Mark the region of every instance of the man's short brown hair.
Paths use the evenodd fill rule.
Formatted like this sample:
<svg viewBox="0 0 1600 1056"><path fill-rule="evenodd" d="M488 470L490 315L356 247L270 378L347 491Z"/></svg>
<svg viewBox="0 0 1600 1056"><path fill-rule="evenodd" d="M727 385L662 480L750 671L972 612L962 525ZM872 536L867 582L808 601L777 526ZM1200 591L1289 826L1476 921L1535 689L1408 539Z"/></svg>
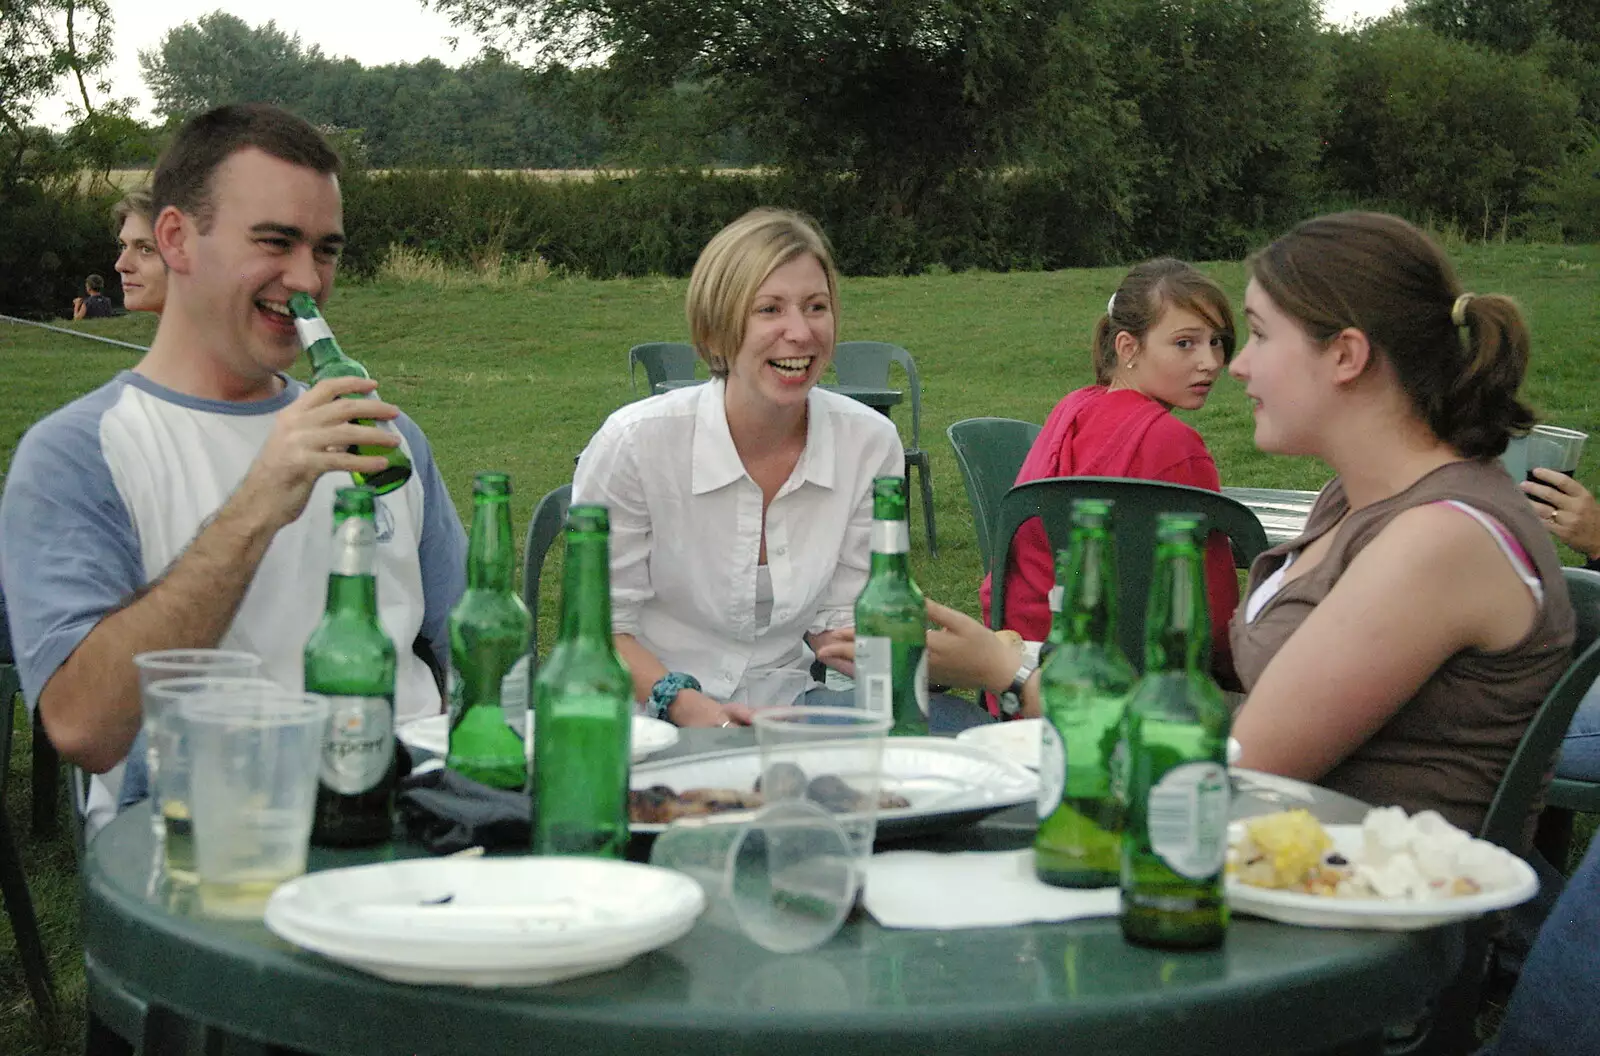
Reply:
<svg viewBox="0 0 1600 1056"><path fill-rule="evenodd" d="M168 205L194 217L202 233L208 231L212 222L212 185L215 172L225 160L238 150L253 147L275 158L327 175L338 175L341 159L319 132L305 120L281 108L266 104L229 104L196 116L183 126L160 159L154 175L150 216L157 218Z"/></svg>

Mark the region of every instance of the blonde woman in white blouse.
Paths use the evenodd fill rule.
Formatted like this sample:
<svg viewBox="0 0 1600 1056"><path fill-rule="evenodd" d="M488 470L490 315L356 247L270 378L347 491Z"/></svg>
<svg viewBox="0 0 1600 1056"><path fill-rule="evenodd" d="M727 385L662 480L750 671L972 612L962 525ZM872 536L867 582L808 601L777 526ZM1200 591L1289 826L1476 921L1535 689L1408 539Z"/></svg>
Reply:
<svg viewBox="0 0 1600 1056"><path fill-rule="evenodd" d="M814 651L847 634L868 568L872 478L903 473L904 455L891 420L864 405L816 385L833 358L838 314L837 275L826 240L808 219L788 211L757 209L729 224L707 244L692 273L685 306L693 342L713 381L632 403L609 416L578 461L572 500L610 507L613 625L619 652L633 675L636 697L650 712L687 727L748 722L749 710L732 698L748 675L780 668L808 669Z"/></svg>

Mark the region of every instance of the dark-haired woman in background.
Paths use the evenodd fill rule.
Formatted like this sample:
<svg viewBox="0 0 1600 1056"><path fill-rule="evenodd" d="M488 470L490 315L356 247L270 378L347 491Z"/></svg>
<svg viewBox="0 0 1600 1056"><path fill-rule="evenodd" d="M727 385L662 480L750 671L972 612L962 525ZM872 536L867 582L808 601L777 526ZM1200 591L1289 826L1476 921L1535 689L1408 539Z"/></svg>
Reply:
<svg viewBox="0 0 1600 1056"><path fill-rule="evenodd" d="M1129 477L1221 490L1217 467L1198 431L1169 413L1175 409L1199 410L1236 347L1234 317L1226 295L1214 281L1183 261L1162 257L1134 266L1123 278L1096 327L1091 356L1096 382L1067 394L1051 412L1016 478L1016 483L1058 476ZM1004 626L1031 642L1045 639L1052 622L1046 599L1056 580L1053 554L1039 519L1022 524L1012 543L1006 574ZM1214 667L1231 682L1226 629L1237 602L1237 581L1230 545L1220 534L1208 546L1206 563L1209 604L1215 638ZM986 623L989 617L991 584L987 577L979 591Z"/></svg>
<svg viewBox="0 0 1600 1056"><path fill-rule="evenodd" d="M1530 718L1569 660L1575 622L1554 548L1524 496L1495 460L1512 434L1528 428L1533 415L1516 397L1528 359L1528 331L1514 302L1503 296L1466 293L1437 245L1405 221L1381 214L1344 213L1305 222L1252 258L1245 307L1251 338L1230 367L1254 403L1256 446L1267 452L1317 457L1337 473L1319 497L1301 537L1263 553L1251 570L1247 594L1232 627L1234 663L1249 694L1234 723L1246 766L1310 780L1372 803L1435 809L1464 830L1476 831Z"/></svg>

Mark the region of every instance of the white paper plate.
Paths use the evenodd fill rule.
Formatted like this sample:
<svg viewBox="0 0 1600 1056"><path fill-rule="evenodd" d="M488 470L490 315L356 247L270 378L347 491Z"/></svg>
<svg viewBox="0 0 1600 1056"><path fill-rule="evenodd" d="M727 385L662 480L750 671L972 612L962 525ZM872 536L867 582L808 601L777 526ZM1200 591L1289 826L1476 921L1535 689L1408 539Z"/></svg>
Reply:
<svg viewBox="0 0 1600 1056"><path fill-rule="evenodd" d="M640 954L671 942L689 930L705 905L700 885L684 875L647 866L601 859L529 857L498 859L421 859L315 873L290 882L275 891L263 917L268 928L288 941L357 968L399 981L477 986L535 985L613 968Z"/></svg>
<svg viewBox="0 0 1600 1056"><path fill-rule="evenodd" d="M1038 775L983 748L951 739L926 737L891 737L884 743L882 789L909 799L910 807L879 811L877 826L878 839L898 839L966 824L1016 804L1035 802L1038 794ZM760 770L759 748L750 746L710 754L645 764L631 768L631 786L637 790L663 784L679 791L691 788L752 789ZM826 748L817 751L816 764L804 767L813 776L829 773ZM665 825L636 823L630 827L634 833L659 833Z"/></svg>
<svg viewBox="0 0 1600 1056"><path fill-rule="evenodd" d="M967 729L956 735L956 740L980 746L1016 764L1035 770L1039 767L1041 747L1041 718L1029 718L987 724ZM1240 755L1239 741L1229 737L1228 760L1230 764Z"/></svg>
<svg viewBox="0 0 1600 1056"><path fill-rule="evenodd" d="M1538 879L1532 868L1519 858L1500 849L1520 880L1510 888L1463 897L1428 901L1333 898L1250 886L1230 877L1227 882L1228 903L1234 911L1285 923L1312 927L1400 931L1419 930L1468 919L1525 902L1538 892ZM1362 846L1362 828L1358 825L1328 825L1324 826L1339 852L1353 857Z"/></svg>
<svg viewBox="0 0 1600 1056"><path fill-rule="evenodd" d="M978 745L1018 765L1037 770L1040 762L1042 718L1029 718L987 724L967 729L955 735L957 741Z"/></svg>
<svg viewBox="0 0 1600 1056"><path fill-rule="evenodd" d="M396 730L400 741L409 748L442 757L448 753L448 716L442 714L412 721L401 726ZM679 728L663 721L638 715L632 717L631 756L635 762L677 744L679 737ZM528 721L529 737L533 735L533 720L531 710Z"/></svg>

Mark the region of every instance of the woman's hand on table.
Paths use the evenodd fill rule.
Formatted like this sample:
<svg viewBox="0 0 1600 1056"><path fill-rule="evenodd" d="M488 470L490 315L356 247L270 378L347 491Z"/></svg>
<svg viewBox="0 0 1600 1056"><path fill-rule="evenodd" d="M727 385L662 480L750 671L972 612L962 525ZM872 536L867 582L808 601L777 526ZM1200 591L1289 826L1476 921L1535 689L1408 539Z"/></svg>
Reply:
<svg viewBox="0 0 1600 1056"><path fill-rule="evenodd" d="M807 635L807 643L813 651L818 661L848 677L854 678L854 646L855 632L853 627L844 627Z"/></svg>
<svg viewBox="0 0 1600 1056"><path fill-rule="evenodd" d="M681 690L669 709L669 717L674 724L680 727L717 727L731 725L748 725L751 720L752 711L747 705L735 702L722 703L700 691L685 689Z"/></svg>
<svg viewBox="0 0 1600 1056"><path fill-rule="evenodd" d="M1586 488L1570 476L1546 468L1537 468L1532 471L1539 482L1524 481L1519 485L1530 498L1543 499L1545 503L1531 503L1536 513L1552 534L1592 560L1600 557L1600 505Z"/></svg>
<svg viewBox="0 0 1600 1056"><path fill-rule="evenodd" d="M818 660L828 667L848 677L854 677L854 647L855 631L853 626L812 633L805 639Z"/></svg>

